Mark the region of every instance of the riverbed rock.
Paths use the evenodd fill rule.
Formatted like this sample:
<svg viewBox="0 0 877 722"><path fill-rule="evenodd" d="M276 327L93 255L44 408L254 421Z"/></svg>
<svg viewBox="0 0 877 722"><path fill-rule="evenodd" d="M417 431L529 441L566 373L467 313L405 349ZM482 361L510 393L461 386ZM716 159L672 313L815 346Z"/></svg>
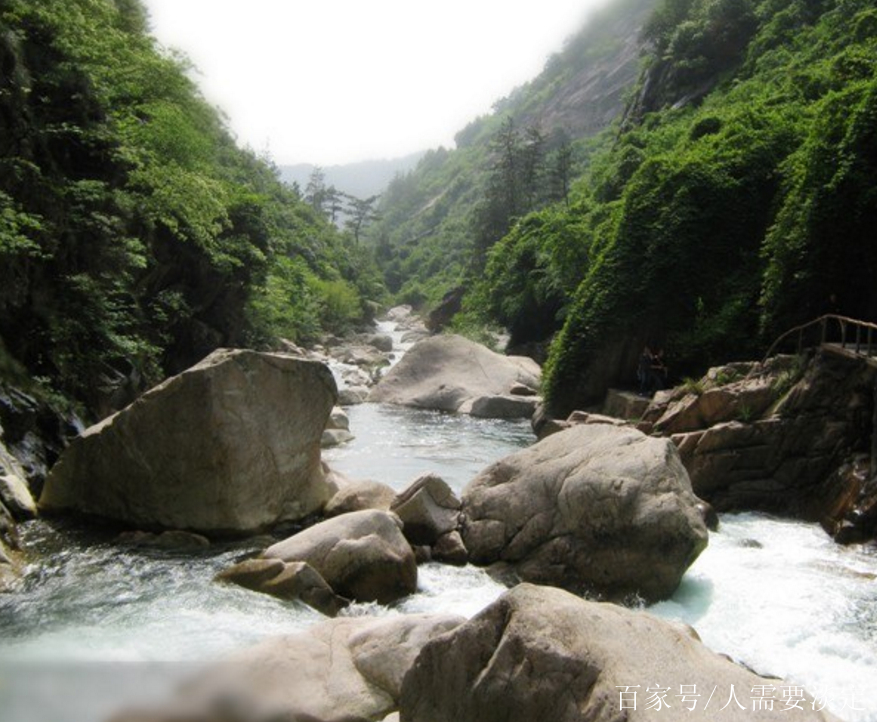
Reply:
<svg viewBox="0 0 877 722"><path fill-rule="evenodd" d="M512 564L522 580L593 592L615 599L636 593L649 601L672 595L685 571L707 545L708 533L698 509L698 502L674 445L668 440L649 437L633 429L600 424L576 426L555 434L486 468L464 490L462 536L473 563L487 565L500 560Z"/></svg>
<svg viewBox="0 0 877 722"><path fill-rule="evenodd" d="M327 621L298 634L271 639L238 653L189 682L177 700L157 710L117 717L113 722L195 722L287 720L291 722L366 722L383 719L398 708L404 676L425 644L464 623L464 618L450 615L406 615L384 618L350 618Z"/></svg>
<svg viewBox="0 0 877 722"><path fill-rule="evenodd" d="M332 517L351 512L372 509L384 511L389 511L396 496L395 490L383 483L370 480L353 480L345 479L335 494L326 505L324 512L325 517Z"/></svg>
<svg viewBox="0 0 877 722"><path fill-rule="evenodd" d="M361 602L375 601L385 605L416 591L417 571L414 555L401 530L403 522L394 514L376 510L366 510L341 515L324 521L270 547L262 553L266 559L280 559L286 562L307 562L322 576L338 595Z"/></svg>
<svg viewBox="0 0 877 722"><path fill-rule="evenodd" d="M54 511L70 510L127 523L140 528L184 529L209 534L253 532L281 521L298 520L319 510L331 496L320 463L320 438L337 394L333 377L326 365L283 355L224 349L214 352L197 365L150 390L130 406L89 429L67 449L49 475L39 506Z"/></svg>
<svg viewBox="0 0 877 722"><path fill-rule="evenodd" d="M435 474L427 473L418 478L406 489L398 494L392 502L390 510L399 516L403 523L403 533L411 544L432 546L444 535L457 529L461 506L461 501L445 481Z"/></svg>
<svg viewBox="0 0 877 722"><path fill-rule="evenodd" d="M0 500L14 517L20 521L34 518L37 512L36 505L25 480L25 473L15 457L7 450L4 444L0 441Z"/></svg>
<svg viewBox="0 0 877 722"><path fill-rule="evenodd" d="M438 538L431 548L431 558L436 561L457 566L464 566L468 563L469 555L459 531L454 530L444 534Z"/></svg>
<svg viewBox="0 0 877 722"><path fill-rule="evenodd" d="M762 677L705 647L691 628L661 620L646 613L609 604L585 601L560 589L523 584L510 591L466 623L426 644L404 679L400 705L401 719L409 722L530 722L541 719L553 722L634 722L650 720L728 720L732 722L773 722L778 718L815 722L838 719L829 713L813 711L812 698L801 692L800 707L784 710L782 680ZM766 690L763 696L775 698L776 707L754 702L760 688ZM663 693L663 704L659 708L649 702ZM729 701L732 689L743 709Z"/></svg>
<svg viewBox="0 0 877 722"><path fill-rule="evenodd" d="M396 366L392 368L372 391L369 397L371 401L453 412L467 412L480 403L478 399L505 396L527 405L521 408L521 417L532 415L533 406L521 397L512 397L509 392L516 383L538 390L541 372L537 364L529 358L504 356L465 338L454 335L443 335L429 338L414 345Z"/></svg>
<svg viewBox="0 0 877 722"><path fill-rule="evenodd" d="M649 399L634 392L609 388L603 404L602 413L608 416L628 420L639 420L644 414L649 405Z"/></svg>
<svg viewBox="0 0 877 722"><path fill-rule="evenodd" d="M823 348L807 362L786 358L772 359L765 369L752 364L751 372L761 375L759 386L770 386L775 401L761 413L672 435L696 493L720 511L758 510L822 522L828 528L837 527L846 516L862 514L860 506L869 502L836 481L835 474L856 452L871 449L874 393L877 371L863 360L831 348ZM671 403L656 429L689 428L676 419L671 427L666 421L675 405ZM730 383L732 390L740 381Z"/></svg>
<svg viewBox="0 0 877 722"><path fill-rule="evenodd" d="M449 291L443 296L438 305L431 309L425 321L425 327L432 333L439 333L452 321L454 317L462 309L462 300L466 291L465 287L459 286Z"/></svg>
<svg viewBox="0 0 877 722"><path fill-rule="evenodd" d="M17 475L24 480L34 500L39 496L49 469L69 442L85 428L80 419L72 412L58 410L49 403L13 387L0 383L0 442L15 462Z"/></svg>
<svg viewBox="0 0 877 722"><path fill-rule="evenodd" d="M301 601L327 616L334 617L342 609L349 604L349 600L337 595L319 573L306 562L294 562L286 563L278 559L255 558L243 561L219 573L216 577L216 581L232 583L253 591L264 593L289 601Z"/></svg>
<svg viewBox="0 0 877 722"><path fill-rule="evenodd" d="M355 439L355 435L345 429L326 429L322 432L320 444L321 448L332 448L349 442Z"/></svg>
<svg viewBox="0 0 877 722"><path fill-rule="evenodd" d="M366 337L365 340L366 344L384 353L389 353L393 351L394 346L392 336L385 334L374 334Z"/></svg>
<svg viewBox="0 0 877 722"><path fill-rule="evenodd" d="M511 419L531 418L535 411L540 398L533 396L528 396L505 394L498 395L482 396L467 401L458 408L458 412L480 418Z"/></svg>
<svg viewBox="0 0 877 722"><path fill-rule="evenodd" d="M407 304L397 306L393 307L387 311L384 317L387 321L395 322L398 323L409 318L412 314L413 308Z"/></svg>
<svg viewBox="0 0 877 722"><path fill-rule="evenodd" d="M347 387L340 390L338 400L340 405L345 406L359 405L365 402L369 393L368 387L361 385Z"/></svg>

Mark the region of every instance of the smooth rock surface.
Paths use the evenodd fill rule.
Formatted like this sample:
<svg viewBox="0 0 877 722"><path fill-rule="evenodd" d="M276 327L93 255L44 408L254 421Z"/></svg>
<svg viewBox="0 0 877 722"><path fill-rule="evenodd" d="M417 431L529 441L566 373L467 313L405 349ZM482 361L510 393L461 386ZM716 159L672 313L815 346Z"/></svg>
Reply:
<svg viewBox="0 0 877 722"><path fill-rule="evenodd" d="M282 520L298 520L320 509L330 496L320 464L320 438L337 393L333 377L326 365L282 355L223 349L217 351L192 368L150 390L125 409L90 428L66 450L49 475L39 506L53 510L72 510L120 521L142 528L159 527L214 533L240 533L261 529Z"/></svg>
<svg viewBox="0 0 877 722"><path fill-rule="evenodd" d="M447 483L437 475L429 473L418 478L406 489L398 494L391 505L390 510L399 516L404 525L403 532L411 544L432 546L442 536L457 529L461 505L461 502Z"/></svg>
<svg viewBox="0 0 877 722"><path fill-rule="evenodd" d="M361 602L376 601L382 604L387 604L416 591L417 571L413 551L401 531L402 523L396 515L378 510L366 510L341 515L322 522L268 548L262 555L267 559L280 559L285 562L307 562L320 574L338 595Z"/></svg>
<svg viewBox="0 0 877 722"><path fill-rule="evenodd" d="M692 629L673 624L644 613L609 604L589 602L559 589L520 584L466 623L425 645L404 680L400 708L402 722L615 722L707 720L774 722L778 719L824 721L837 719L829 713L812 711L812 698L800 694L800 707L784 710L782 680L762 677L703 646ZM753 699L761 688L777 702L769 708ZM729 703L732 687L740 704ZM653 700L663 699L659 708Z"/></svg>
<svg viewBox="0 0 877 722"><path fill-rule="evenodd" d="M389 510L396 496L396 492L386 484L369 480L345 480L337 492L329 501L324 510L325 517L332 517L351 512L369 509L375 509L385 511Z"/></svg>
<svg viewBox="0 0 877 722"><path fill-rule="evenodd" d="M473 563L487 565L499 561L510 562L523 580L594 592L616 599L635 593L650 601L671 596L686 569L706 546L708 533L698 509L699 499L694 495L676 449L669 440L648 437L633 429L600 424L576 426L555 434L488 467L468 485L463 495L463 538Z"/></svg>
<svg viewBox="0 0 877 722"><path fill-rule="evenodd" d="M525 416L532 415L532 404L521 397L511 397L510 390L517 383L535 390L539 387L541 371L532 359L524 357L510 357L495 353L486 347L457 335L443 335L429 338L414 345L394 368L390 370L369 395L370 401L454 412L471 410L482 398L509 396L509 403L527 404Z"/></svg>
<svg viewBox="0 0 877 722"><path fill-rule="evenodd" d="M369 722L383 719L397 709L404 676L425 644L460 625L465 619L450 615L406 615L386 618L358 618L336 619L317 625L300 634L275 638L238 653L189 682L177 700L152 711L142 711L116 717L112 722L242 722L246 721L331 722Z"/></svg>

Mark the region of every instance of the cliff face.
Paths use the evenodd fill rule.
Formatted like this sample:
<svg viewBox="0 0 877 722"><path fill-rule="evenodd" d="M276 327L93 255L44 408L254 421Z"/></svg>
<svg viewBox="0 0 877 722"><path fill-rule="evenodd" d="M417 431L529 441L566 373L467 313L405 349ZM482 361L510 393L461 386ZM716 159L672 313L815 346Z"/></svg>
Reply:
<svg viewBox="0 0 877 722"><path fill-rule="evenodd" d="M581 138L595 135L610 125L624 111L627 94L638 78L643 48L641 33L646 18L656 3L652 0L636 0L624 4L624 11L600 23L600 36L587 30L569 41L567 48L550 60L543 74L518 92L523 96L520 104L518 122L525 126L535 125L548 133L563 132L568 138Z"/></svg>
<svg viewBox="0 0 877 722"><path fill-rule="evenodd" d="M877 366L835 346L824 346L809 357L777 357L764 364L736 364L715 368L700 380L659 395L642 417L649 430L672 438L691 477L695 493L721 511L761 511L817 521L840 542L862 541L877 536L877 483L874 478L875 401Z"/></svg>

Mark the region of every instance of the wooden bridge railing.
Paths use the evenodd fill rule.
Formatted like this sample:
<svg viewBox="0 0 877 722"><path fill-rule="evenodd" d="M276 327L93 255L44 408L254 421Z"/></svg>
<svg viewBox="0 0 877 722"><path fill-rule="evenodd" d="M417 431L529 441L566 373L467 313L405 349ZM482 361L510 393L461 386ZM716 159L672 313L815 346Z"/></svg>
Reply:
<svg viewBox="0 0 877 722"><path fill-rule="evenodd" d="M789 330L778 338L771 346L765 355L762 364L777 352L781 344L796 337L796 352L800 354L804 349L829 343L836 344L861 356L870 357L877 353L877 324L833 314L827 314L807 323ZM806 340L810 334L816 337L815 342Z"/></svg>

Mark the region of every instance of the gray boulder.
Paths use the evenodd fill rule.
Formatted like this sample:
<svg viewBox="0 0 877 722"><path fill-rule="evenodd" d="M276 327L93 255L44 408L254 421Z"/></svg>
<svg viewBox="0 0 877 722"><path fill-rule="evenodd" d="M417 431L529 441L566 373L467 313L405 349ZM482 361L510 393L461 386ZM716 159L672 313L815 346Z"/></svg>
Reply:
<svg viewBox="0 0 877 722"><path fill-rule="evenodd" d="M388 310L384 316L386 320L397 323L407 319L411 316L413 308L409 305L405 304L404 305L396 306Z"/></svg>
<svg viewBox="0 0 877 722"><path fill-rule="evenodd" d="M340 406L335 406L331 411L329 418L326 425L326 429L339 430L350 430L350 422L347 414Z"/></svg>
<svg viewBox="0 0 877 722"><path fill-rule="evenodd" d="M454 335L441 335L418 342L405 355L384 377L368 396L371 401L453 412L469 413L474 408L483 410L481 415L485 415L490 402L478 400L491 397L509 397L501 406L503 415L507 415L512 404L516 404L521 417L532 415L533 403L509 394L516 383L535 390L539 387L541 373L537 363L528 358L504 356L470 340Z"/></svg>
<svg viewBox="0 0 877 722"><path fill-rule="evenodd" d="M36 516L37 510L36 505L25 480L25 473L16 459L6 448L4 444L0 441L0 500L17 520L23 520L30 519Z"/></svg>
<svg viewBox="0 0 877 722"><path fill-rule="evenodd" d="M289 601L301 601L328 616L334 617L350 601L335 594L329 585L315 569L305 562L296 562L286 563L278 559L250 559L239 563L217 575L216 580L236 584L247 589L264 593Z"/></svg>
<svg viewBox="0 0 877 722"><path fill-rule="evenodd" d="M500 561L512 564L522 580L596 592L614 599L637 593L649 601L671 596L687 568L707 545L708 533L676 449L669 440L649 437L633 429L600 424L576 426L555 434L488 467L468 485L463 495L463 538L472 562L485 565Z"/></svg>
<svg viewBox="0 0 877 722"><path fill-rule="evenodd" d="M366 344L384 353L388 353L393 351L393 340L391 336L384 334L375 334L365 338Z"/></svg>
<svg viewBox="0 0 877 722"><path fill-rule="evenodd" d="M325 516L332 517L351 512L369 509L375 509L385 511L389 510L396 496L396 492L386 484L369 480L355 480L344 479L338 491L328 502L324 511Z"/></svg>
<svg viewBox="0 0 877 722"><path fill-rule="evenodd" d="M307 562L320 574L337 594L358 601L376 601L382 604L387 604L416 591L417 570L413 552L401 531L402 523L396 515L379 510L365 510L341 515L320 523L268 548L262 555L267 559L279 559L285 562Z"/></svg>
<svg viewBox="0 0 877 722"><path fill-rule="evenodd" d="M322 433L320 442L321 448L332 448L349 442L355 439L355 435L345 429L325 429Z"/></svg>
<svg viewBox="0 0 877 722"><path fill-rule="evenodd" d="M178 699L155 711L142 711L117 718L117 722L180 722L216 722L220 720L284 720L304 722L366 722L381 720L398 708L404 676L425 644L460 625L465 619L449 615L406 615L386 618L352 618L327 621L296 635L271 639L237 654L188 683Z"/></svg>
<svg viewBox="0 0 877 722"><path fill-rule="evenodd" d="M282 520L298 520L320 509L331 496L320 463L320 438L337 395L334 379L326 365L283 355L240 350L218 350L195 366L147 392L127 408L86 430L65 452L50 473L39 503L42 508L56 511L71 510L128 523L133 526L186 529L209 534L253 532Z"/></svg>
<svg viewBox="0 0 877 722"><path fill-rule="evenodd" d="M411 544L432 546L442 536L457 529L461 505L460 501L446 482L435 474L427 473L417 479L405 490L396 496L390 508L404 522L403 533Z"/></svg>
<svg viewBox="0 0 877 722"><path fill-rule="evenodd" d="M401 719L407 722L526 722L583 722L726 720L733 722L773 722L778 718L812 722L836 720L830 713L813 711L811 698L805 696L799 708L783 709L781 680L762 677L703 646L692 629L660 620L646 613L604 603L589 602L559 589L522 584L504 595L470 621L427 643L404 679L400 705ZM775 691L776 708L756 705L752 698L758 688ZM659 695L652 691L660 687L665 692L659 709L652 701ZM744 709L728 703L732 689Z"/></svg>
<svg viewBox="0 0 877 722"><path fill-rule="evenodd" d="M538 396L527 396L507 394L483 396L466 401L457 411L461 413L465 413L478 418L515 419L528 418L532 417L540 400Z"/></svg>

